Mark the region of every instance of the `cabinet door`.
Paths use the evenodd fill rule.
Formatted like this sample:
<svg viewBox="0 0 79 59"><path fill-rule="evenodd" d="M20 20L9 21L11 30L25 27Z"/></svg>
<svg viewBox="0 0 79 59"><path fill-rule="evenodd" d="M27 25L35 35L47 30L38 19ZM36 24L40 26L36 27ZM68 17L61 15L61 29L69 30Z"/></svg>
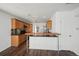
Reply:
<svg viewBox="0 0 79 59"><path fill-rule="evenodd" d="M15 29L16 27L16 23L15 19L12 19L11 22L11 28Z"/></svg>
<svg viewBox="0 0 79 59"><path fill-rule="evenodd" d="M11 25L13 29L18 28L24 28L24 23L14 18L12 18L11 23Z"/></svg>
<svg viewBox="0 0 79 59"><path fill-rule="evenodd" d="M18 46L19 40L18 41L19 37L17 36L11 36L11 46L15 46L16 48Z"/></svg>
<svg viewBox="0 0 79 59"><path fill-rule="evenodd" d="M20 43L18 43L19 45L23 43L26 39L25 40L25 35L23 34L24 35L19 35L18 41L19 40L18 42Z"/></svg>
<svg viewBox="0 0 79 59"><path fill-rule="evenodd" d="M23 22L16 20L16 28L23 28L24 26Z"/></svg>

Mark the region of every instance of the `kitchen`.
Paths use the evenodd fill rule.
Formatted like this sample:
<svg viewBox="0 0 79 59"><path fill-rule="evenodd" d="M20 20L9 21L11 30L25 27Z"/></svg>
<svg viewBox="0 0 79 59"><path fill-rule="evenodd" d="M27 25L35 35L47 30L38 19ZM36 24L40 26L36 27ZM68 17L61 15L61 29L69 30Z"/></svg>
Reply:
<svg viewBox="0 0 79 59"><path fill-rule="evenodd" d="M1 10L0 11L1 15L0 18L3 19L3 20L1 24L2 28L1 26L1 33L4 33L2 37L2 34L1 34L0 35L3 40L1 40L2 42L0 46L1 47L0 50L2 53L0 55L26 55L29 53L31 54L29 55L33 55L35 50L35 52L38 51L35 55L42 55L39 51L43 51L43 55L49 55L49 56L52 55L52 56L55 55L79 55L78 38L79 38L78 35L79 30L78 27L79 29L78 22L78 16L79 4L10 4L12 5L6 4L1 4L0 8L2 8L2 10ZM13 15L17 15L22 16L22 18L15 16ZM8 9L5 8L5 5L7 5ZM53 5L53 7L55 6L56 8L51 8ZM44 51L48 51L46 52L45 53L47 54L44 54ZM26 8L22 6L26 6L28 8ZM8 13L8 12L13 12L11 13L13 14ZM7 53L6 52L5 54L6 50L8 50ZM52 51L54 52L51 53L51 51ZM10 10L14 9L13 10L13 11ZM5 35L7 36L3 37ZM17 51L15 52L14 52L12 51ZM16 9L16 14L15 12ZM6 11L9 11L7 12L5 12ZM52 53L54 53L55 51L55 54ZM39 13L38 11L39 9ZM7 37L7 41L6 39ZM18 51L20 52L16 52ZM22 7L19 7L20 6ZM3 10L6 10L4 11ZM5 20L6 19L8 20ZM21 46L22 45L24 46ZM9 51L9 54L8 53Z"/></svg>
<svg viewBox="0 0 79 59"><path fill-rule="evenodd" d="M58 40L59 40L58 36L61 35L59 33L55 33L50 31L52 28L52 24L54 27L53 23L54 24L50 18L48 18L47 22L43 23L35 23L35 22L32 24L26 23L15 18L12 18L11 23L12 21L11 25L12 23L12 30L11 34L12 32L11 41L11 46L17 47L24 43L26 40L26 45L29 45L27 46L28 48L27 52L29 52L29 49L34 49L49 50L58 50L59 52L59 44L57 44Z"/></svg>

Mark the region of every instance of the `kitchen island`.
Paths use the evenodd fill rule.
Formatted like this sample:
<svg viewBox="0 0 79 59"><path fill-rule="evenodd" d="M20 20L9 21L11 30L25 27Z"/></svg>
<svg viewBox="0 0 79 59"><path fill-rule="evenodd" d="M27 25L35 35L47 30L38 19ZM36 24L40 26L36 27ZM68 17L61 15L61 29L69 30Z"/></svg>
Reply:
<svg viewBox="0 0 79 59"><path fill-rule="evenodd" d="M29 36L28 37L28 43L27 41L28 45L28 49L34 49L47 50L58 50L59 52L59 35L61 34L55 33L26 33L25 35Z"/></svg>

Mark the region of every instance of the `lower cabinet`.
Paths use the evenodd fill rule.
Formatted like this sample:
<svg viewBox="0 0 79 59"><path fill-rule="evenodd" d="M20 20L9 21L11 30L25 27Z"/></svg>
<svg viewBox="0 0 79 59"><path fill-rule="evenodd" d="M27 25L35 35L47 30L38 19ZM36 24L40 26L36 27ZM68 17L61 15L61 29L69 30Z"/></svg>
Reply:
<svg viewBox="0 0 79 59"><path fill-rule="evenodd" d="M12 35L11 38L11 46L13 46L17 47L22 44L25 40L25 35Z"/></svg>
<svg viewBox="0 0 79 59"><path fill-rule="evenodd" d="M57 41L58 43L57 39L58 41L57 37L36 37L30 36L29 39L29 49L36 49L49 50L57 50L58 48L58 47L57 44L58 46Z"/></svg>

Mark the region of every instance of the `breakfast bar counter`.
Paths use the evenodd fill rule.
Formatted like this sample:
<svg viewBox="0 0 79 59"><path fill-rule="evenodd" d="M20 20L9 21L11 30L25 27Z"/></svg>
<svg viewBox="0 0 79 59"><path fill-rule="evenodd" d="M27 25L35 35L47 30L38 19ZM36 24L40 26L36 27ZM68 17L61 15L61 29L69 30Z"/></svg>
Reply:
<svg viewBox="0 0 79 59"><path fill-rule="evenodd" d="M46 37L44 36L51 37L56 37L61 34L57 33L53 33L49 32L50 33L46 32L43 33L41 32L42 33L38 32L36 33L25 33L25 35L30 36L41 36Z"/></svg>

